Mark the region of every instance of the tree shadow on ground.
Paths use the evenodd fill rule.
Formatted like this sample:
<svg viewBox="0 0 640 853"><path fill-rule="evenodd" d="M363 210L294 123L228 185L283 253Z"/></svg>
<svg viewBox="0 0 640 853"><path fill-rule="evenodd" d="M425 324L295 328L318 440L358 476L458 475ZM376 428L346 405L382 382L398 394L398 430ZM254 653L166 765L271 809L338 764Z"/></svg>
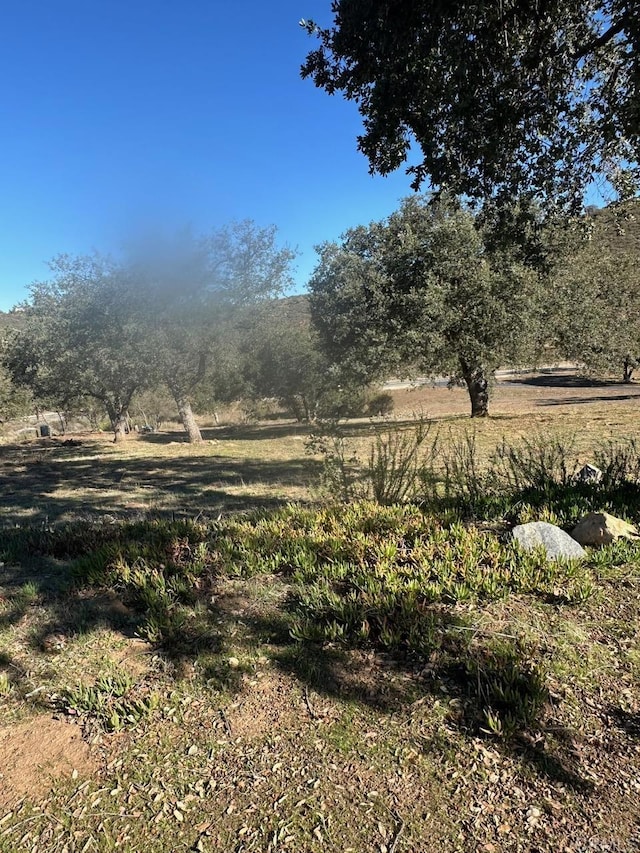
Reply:
<svg viewBox="0 0 640 853"><path fill-rule="evenodd" d="M100 628L110 628L129 638L135 636L138 619L137 614L123 603L114 590L82 588L77 585L68 565L49 557L42 556L30 562L29 566L4 565L0 571L0 581L3 594L10 605L0 619L0 627L16 626L29 612L30 608L47 613L46 620L38 619L29 633L29 645L34 650L42 649L43 640L48 636L57 635L66 638L83 635Z"/></svg>
<svg viewBox="0 0 640 853"><path fill-rule="evenodd" d="M168 582L178 576L183 560L193 558L198 542L189 542L178 526L163 532L146 531L155 552L138 565L143 572L143 585L137 588L113 581L104 573L101 538L91 539L85 526L78 529L75 540L70 531L52 535L43 530L41 545L35 532L33 547L19 566L3 566L0 575L5 603L4 628L9 628L27 618L31 605L47 616L36 621L27 638L32 654L42 654L46 637L59 634L69 642L105 627L129 639L140 633L153 643L157 654L179 674L182 667L198 663L207 682L222 684L228 692L243 689L240 670L231 670L227 659L231 649L269 646L276 665L318 695L364 704L382 713L405 714L420 696L447 701L446 725L469 737L488 737L504 754L517 756L542 776L584 792L592 788L572 750L572 731L557 728L544 682L535 665L516 644L479 636L461 615L442 605L420 610L419 621L427 624L431 646L418 652L408 646L396 654L387 653L373 642L332 644L292 640L291 631L295 614L295 597L280 600L277 607L247 607L242 600L225 595L221 587L225 580L215 570L202 572L175 595L163 597L155 594L162 586L147 586L145 578L160 568ZM0 669L24 694L32 687L27 671L13 660L9 649L0 660ZM135 525L126 529L124 542L142 543L140 531ZM68 546L64 564L56 555L56 535ZM74 553L84 554L83 568L72 569L70 562ZM105 542L109 542L109 529L105 524ZM112 561L117 558L118 550L109 553ZM631 716L627 722L632 729L636 722Z"/></svg>
<svg viewBox="0 0 640 853"><path fill-rule="evenodd" d="M640 399L640 388L636 393L622 394L615 393L582 397L571 396L562 399L552 398L546 398L535 401L537 406L546 406L544 407L593 404L600 402L606 402L613 401L620 402Z"/></svg>
<svg viewBox="0 0 640 853"><path fill-rule="evenodd" d="M403 714L423 697L447 701L446 727L459 730L465 736L487 738L504 754L517 756L543 777L585 793L593 791L593 784L582 771L573 751L573 735L569 729L561 731L550 715L549 694L534 667L511 649L497 648L482 642L469 643L463 636L467 627L459 616L440 610L436 614L442 644L425 660L408 651L403 655L388 654L371 649L309 642L288 642L274 656L281 669L321 696L362 703L382 713ZM264 630L258 619L257 630Z"/></svg>
<svg viewBox="0 0 640 853"><path fill-rule="evenodd" d="M400 657L363 649L294 642L289 635L290 621L283 612L276 617L243 616L247 645L272 647L272 657L279 668L322 697L354 701L382 713L399 714L407 712L419 697L429 697L448 702L446 725L470 737L490 737L494 746L506 754L520 757L540 775L583 792L592 790L571 750L572 735L568 730L562 738L554 726L554 749L544 746L547 733L545 720L548 696L533 672L512 656L500 657L494 650L482 645L473 649L459 639L460 620L453 616L441 616L444 650L431 656L427 664L411 655ZM147 615L141 605L111 590L79 588L66 581L56 569L52 571L15 572L13 579L3 576L4 590L29 580L37 586L35 601L49 616L30 633L31 654L43 653L43 644L50 635L59 635L71 642L76 638L107 627L127 638L136 637ZM225 657L239 646L233 636L237 617L211 601L210 591L198 597L199 618L169 619L154 651L177 677L196 662L204 661L200 673L209 684L216 683L233 693L243 689L242 670L231 670ZM0 657L0 670L23 695L34 687L28 670L4 652ZM509 731L497 735L486 730L488 706L499 717L508 720ZM25 611L17 607L5 614L5 625L22 620Z"/></svg>
<svg viewBox="0 0 640 853"><path fill-rule="evenodd" d="M276 508L291 500L291 490L306 490L311 484L319 482L323 461L304 454L301 440L299 456L282 460L232 457L212 454L209 446L199 452L197 446L189 448L189 455L127 456L117 453L110 444L106 450L103 443L89 438L71 443L46 439L19 445L6 445L0 448L0 525L43 524L89 517L108 517L129 518L151 513L169 516L192 516L199 513L212 517L222 512L254 508ZM291 423L214 429L208 432L225 440L263 440L304 438L310 428ZM364 438L389 428L389 422L364 420L339 423L340 435L347 438ZM137 440L161 445L174 442L176 433L142 436ZM392 421L394 429L415 426L415 420Z"/></svg>
<svg viewBox="0 0 640 853"><path fill-rule="evenodd" d="M636 738L640 739L640 712L630 712L618 707L613 706L609 708L608 713L614 722L616 726L626 733L630 737Z"/></svg>
<svg viewBox="0 0 640 853"><path fill-rule="evenodd" d="M226 425L215 427L201 428L202 439L209 442L268 440L273 440L293 438L304 438L313 431L314 425L290 420L264 422L252 424ZM189 444L187 436L183 431L158 431L160 432L139 434L138 440L145 443L155 445L180 444ZM192 448L197 448L198 444L193 444Z"/></svg>
<svg viewBox="0 0 640 853"><path fill-rule="evenodd" d="M263 422L256 424L228 425L200 430L204 439L209 442L278 440L291 439L303 442L313 435L335 430L346 437L358 437L386 430L391 424L394 428L415 427L417 417L404 417L400 419L388 419L384 417L353 418L303 423L295 421L275 422ZM157 445L184 444L188 443L184 434L176 431L144 434L139 437L139 441ZM460 419L461 415L451 415L452 419Z"/></svg>
<svg viewBox="0 0 640 853"><path fill-rule="evenodd" d="M126 606L113 590L103 589L77 588L67 565L45 555L19 565L3 565L0 569L0 598L5 604L0 615L0 630L10 629L5 637L8 647L0 653L0 675L6 679L8 698L42 711L51 711L51 694L58 695L74 685L70 682L54 683L49 681L57 669L56 659L58 654L70 651L77 642L82 650L87 638L95 631L110 630L128 640L134 639L139 621L136 614ZM17 634L20 638L17 647L11 645L11 638Z"/></svg>
<svg viewBox="0 0 640 853"><path fill-rule="evenodd" d="M537 387L560 388L608 388L621 387L630 388L629 384L625 384L615 380L600 379L583 375L569 370L564 372L544 373L538 373L531 375L517 375L499 380L501 385L524 385Z"/></svg>
<svg viewBox="0 0 640 853"><path fill-rule="evenodd" d="M289 500L286 489L305 488L319 477L321 462L307 457L275 461L210 456L140 457L96 456L96 448L90 445L79 449L59 447L28 452L21 450L0 460L0 493L4 496L0 512L0 524L45 523L77 517L117 515L127 517L144 512L156 512L192 514L201 512L210 514L253 507L278 507Z"/></svg>

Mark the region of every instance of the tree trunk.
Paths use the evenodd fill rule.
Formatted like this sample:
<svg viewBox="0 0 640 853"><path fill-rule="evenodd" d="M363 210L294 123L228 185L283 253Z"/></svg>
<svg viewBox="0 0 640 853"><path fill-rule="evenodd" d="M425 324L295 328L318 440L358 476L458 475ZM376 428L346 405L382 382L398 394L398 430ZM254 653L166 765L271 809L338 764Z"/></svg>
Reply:
<svg viewBox="0 0 640 853"><path fill-rule="evenodd" d="M201 433L192 410L190 401L180 386L169 378L165 377L167 385L176 403L180 419L187 434L189 443L201 443L203 440Z"/></svg>
<svg viewBox="0 0 640 853"><path fill-rule="evenodd" d="M119 443L125 440L129 435L127 416L126 412L122 412L118 414L113 422L114 436L114 443Z"/></svg>
<svg viewBox="0 0 640 853"><path fill-rule="evenodd" d="M301 395L303 405L305 414L305 421L308 423L314 423L316 419L316 414L315 405L309 401L305 395Z"/></svg>
<svg viewBox="0 0 640 853"><path fill-rule="evenodd" d="M175 395L176 402L180 418L188 437L189 443L201 443L203 440L200 430L193 413L190 402L187 398L181 395Z"/></svg>
<svg viewBox="0 0 640 853"><path fill-rule="evenodd" d="M625 357L623 364L623 384L630 384L632 380L633 371L635 367L635 360L633 360L629 357Z"/></svg>
<svg viewBox="0 0 640 853"><path fill-rule="evenodd" d="M478 365L471 366L461 358L460 363L463 378L467 387L471 403L471 418L489 416L489 395L488 380L482 367Z"/></svg>
<svg viewBox="0 0 640 853"><path fill-rule="evenodd" d="M103 400L114 432L114 443L119 443L123 441L127 438L129 433L128 418L128 401L125 406L118 400L115 402Z"/></svg>

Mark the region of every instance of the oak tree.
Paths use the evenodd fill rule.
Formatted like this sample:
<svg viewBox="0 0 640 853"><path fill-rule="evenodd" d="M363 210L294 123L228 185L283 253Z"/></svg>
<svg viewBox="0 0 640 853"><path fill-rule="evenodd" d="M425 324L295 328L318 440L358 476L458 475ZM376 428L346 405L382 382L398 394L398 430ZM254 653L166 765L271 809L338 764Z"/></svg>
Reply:
<svg viewBox="0 0 640 853"><path fill-rule="evenodd" d="M576 235L574 249L556 269L553 276L553 310L550 314L550 324L555 332L555 346L561 356L580 363L591 373L619 376L623 382L630 382L640 362L640 202L630 202L614 211L609 208L592 210Z"/></svg>
<svg viewBox="0 0 640 853"><path fill-rule="evenodd" d="M140 332L153 352L155 368L172 394L189 441L200 442L202 437L192 409L194 398L202 396L201 385L209 383L225 359L225 350L233 345L234 325L245 308L282 292L291 283L290 268L294 253L290 248L277 246L275 226L259 227L250 219L226 225L201 236L186 232L163 244L156 240L131 262L140 298L146 306Z"/></svg>
<svg viewBox="0 0 640 853"><path fill-rule="evenodd" d="M526 358L537 342L537 323L540 288L538 275L499 244L492 248L473 214L453 199L416 196L405 199L399 210L384 221L347 231L341 243L320 246L320 261L310 281L311 303L314 321L324 343L336 362L363 378L372 379L391 372L411 369L433 375L443 374L466 385L470 397L472 418L486 416L489 410L489 382L494 371L500 364Z"/></svg>
<svg viewBox="0 0 640 853"><path fill-rule="evenodd" d="M357 104L365 125L357 145L369 160L371 171L387 175L405 162L414 143L420 153L409 169L416 189L426 181L433 190L445 189L483 202L493 198L511 199L526 194L558 209L578 209L593 178L608 179L622 195L632 195L637 185L640 150L640 11L637 0L486 0L332 0L333 24L323 28L310 21L300 22L320 44L308 54L301 73L330 94L339 93Z"/></svg>
<svg viewBox="0 0 640 853"><path fill-rule="evenodd" d="M139 334L141 310L134 283L126 269L109 259L96 256L60 256L51 263L53 279L31 285L31 299L23 306L20 328L7 340L2 362L16 385L29 388L37 399L55 401L63 411L82 398L92 398L101 404L109 417L115 441L120 441L127 435L127 412L134 393L154 381L151 356Z"/></svg>
<svg viewBox="0 0 640 853"><path fill-rule="evenodd" d="M332 406L338 401L340 379L332 369L328 355L320 345L317 334L311 323L308 298L304 296L295 296L284 299L270 300L248 314L243 345L244 371L249 391L253 397L275 398L300 422L311 422L320 416L332 415Z"/></svg>

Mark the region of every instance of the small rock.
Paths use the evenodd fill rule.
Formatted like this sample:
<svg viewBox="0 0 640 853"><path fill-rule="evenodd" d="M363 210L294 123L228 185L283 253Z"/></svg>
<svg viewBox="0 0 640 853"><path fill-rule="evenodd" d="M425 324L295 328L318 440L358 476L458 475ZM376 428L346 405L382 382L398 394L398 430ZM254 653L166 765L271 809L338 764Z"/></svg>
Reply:
<svg viewBox="0 0 640 853"><path fill-rule="evenodd" d="M544 548L548 559L556 559L560 558L579 559L587 555L579 543L563 530L556 526L546 522L531 522L526 524L518 525L513 528L512 535L515 541L519 543L525 550L530 551L540 547Z"/></svg>
<svg viewBox="0 0 640 853"><path fill-rule="evenodd" d="M51 654L61 652L67 646L67 636L61 633L51 633L44 636L41 641L41 648L43 651Z"/></svg>
<svg viewBox="0 0 640 853"><path fill-rule="evenodd" d="M640 536L637 528L621 519L604 512L592 512L582 518L572 532L572 537L582 545L587 545L597 547L607 545L620 538L633 539Z"/></svg>
<svg viewBox="0 0 640 853"><path fill-rule="evenodd" d="M228 664L230 668L235 669L236 669L240 666L240 662L238 658L236 657L230 657L228 660Z"/></svg>
<svg viewBox="0 0 640 853"><path fill-rule="evenodd" d="M603 476L603 472L597 466L587 463L575 474L574 479L576 483L594 484L601 483Z"/></svg>

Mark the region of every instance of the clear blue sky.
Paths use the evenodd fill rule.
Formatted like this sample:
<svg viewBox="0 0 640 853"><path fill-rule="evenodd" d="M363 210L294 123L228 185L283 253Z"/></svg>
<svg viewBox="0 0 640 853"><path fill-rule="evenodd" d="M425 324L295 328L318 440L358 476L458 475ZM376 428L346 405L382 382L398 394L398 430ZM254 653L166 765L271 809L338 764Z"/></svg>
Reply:
<svg viewBox="0 0 640 853"><path fill-rule="evenodd" d="M301 18L330 23L330 0L153 0L11 0L3 5L0 50L1 155L0 160L0 310L5 310L27 297L27 285L48 275L47 260L62 252L116 251L134 230L154 224L177 228L189 223L200 232L233 219L252 218L260 225L277 224L281 241L299 250L296 278L302 289L317 259L312 246L326 239L336 239L345 228L386 216L411 189L403 170L387 178L369 177L367 160L355 149L361 122L355 106L315 88L311 81L301 81L298 68L315 42L297 25Z"/></svg>

